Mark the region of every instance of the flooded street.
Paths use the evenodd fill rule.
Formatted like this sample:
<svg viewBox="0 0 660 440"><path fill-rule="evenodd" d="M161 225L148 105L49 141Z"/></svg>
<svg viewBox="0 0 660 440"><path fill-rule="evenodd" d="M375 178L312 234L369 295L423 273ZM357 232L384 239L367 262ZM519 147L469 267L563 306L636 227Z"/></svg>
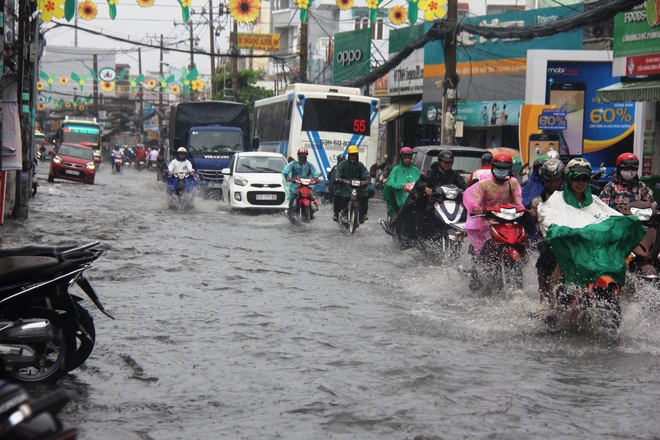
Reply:
<svg viewBox="0 0 660 440"><path fill-rule="evenodd" d="M153 172L129 169L114 175L106 164L99 172L94 186L58 180L46 182L47 165L39 165L40 193L30 201L29 220L8 220L2 230L5 248L33 244L67 244L100 241L105 251L87 275L114 321L101 314L88 299L82 303L94 316L97 332L96 348L86 363L58 383L73 398L61 417L79 428L81 439L302 439L355 438L359 439L600 438L653 439L660 434L660 319L652 305L660 304L659 293L648 289L638 301L624 300L619 341L549 331L544 324L529 317L538 301L534 256L525 271L525 293L482 297L470 291L457 263L443 268L426 261L418 252L397 250L377 222L386 215L384 201L370 200L370 220L352 236L331 220L332 208L324 205L312 225L294 226L281 214L250 214L231 212L222 202L197 199L193 212L168 210L164 187ZM34 393L49 387L43 385L30 388Z"/></svg>

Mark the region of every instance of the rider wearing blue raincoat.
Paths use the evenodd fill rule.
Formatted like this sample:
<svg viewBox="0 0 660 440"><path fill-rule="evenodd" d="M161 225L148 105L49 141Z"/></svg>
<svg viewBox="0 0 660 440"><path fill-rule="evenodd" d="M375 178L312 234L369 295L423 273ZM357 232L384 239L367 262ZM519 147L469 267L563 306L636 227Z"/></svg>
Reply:
<svg viewBox="0 0 660 440"><path fill-rule="evenodd" d="M321 179L321 175L314 165L307 161L308 152L306 147L301 147L297 152L298 160L289 162L282 171L283 181L283 186L289 202L289 210L294 210L298 208L293 203L298 193L297 189L299 185L291 181L297 177Z"/></svg>

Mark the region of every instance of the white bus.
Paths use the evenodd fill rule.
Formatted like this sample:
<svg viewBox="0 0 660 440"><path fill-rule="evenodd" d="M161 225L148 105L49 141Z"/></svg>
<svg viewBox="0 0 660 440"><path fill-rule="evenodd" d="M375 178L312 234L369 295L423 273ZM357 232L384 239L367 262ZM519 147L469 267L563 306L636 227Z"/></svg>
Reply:
<svg viewBox="0 0 660 440"><path fill-rule="evenodd" d="M380 103L379 99L361 95L360 89L354 88L307 84L293 84L288 87L283 95L256 101L254 107L254 137L258 138L260 151L278 152L290 159L297 159L297 150L303 146L307 147L309 154L308 158L323 175L325 181L315 187L315 191L326 192L327 176L330 170L337 162L338 155L346 155L347 148L351 145L356 145L359 149L360 155L359 160L370 170L377 160L377 152Z"/></svg>

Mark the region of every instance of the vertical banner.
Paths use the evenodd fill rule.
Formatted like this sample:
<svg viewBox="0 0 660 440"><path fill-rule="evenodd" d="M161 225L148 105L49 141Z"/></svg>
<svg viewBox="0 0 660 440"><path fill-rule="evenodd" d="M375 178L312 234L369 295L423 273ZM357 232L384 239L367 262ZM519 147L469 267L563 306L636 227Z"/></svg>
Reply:
<svg viewBox="0 0 660 440"><path fill-rule="evenodd" d="M523 104L520 111L519 130L519 146L521 155L522 163L527 164L531 163L540 155L546 154L551 148L559 152L557 140L556 142L553 137L545 137L543 131L539 127L539 123L544 121L543 116L545 111L551 110L555 107L551 105L537 105Z"/></svg>

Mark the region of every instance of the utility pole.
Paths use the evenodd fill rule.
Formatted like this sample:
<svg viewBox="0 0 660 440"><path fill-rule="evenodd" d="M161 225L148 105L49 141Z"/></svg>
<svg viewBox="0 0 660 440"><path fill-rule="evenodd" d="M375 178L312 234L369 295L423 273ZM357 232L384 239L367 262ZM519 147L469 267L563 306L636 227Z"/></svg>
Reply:
<svg viewBox="0 0 660 440"><path fill-rule="evenodd" d="M94 77L93 80L93 89L92 87L93 95L93 100L94 112L96 112L96 116L98 117L98 82L96 77ZM93 54L93 68L94 72L98 72L98 63L97 54Z"/></svg>
<svg viewBox="0 0 660 440"><path fill-rule="evenodd" d="M299 81L305 84L307 77L308 49L307 47L308 43L308 22L301 23L300 32L300 52Z"/></svg>
<svg viewBox="0 0 660 440"><path fill-rule="evenodd" d="M232 58L232 83L233 101L238 102L238 41L238 28L236 20L234 20L233 25L233 29L230 38L230 42Z"/></svg>
<svg viewBox="0 0 660 440"><path fill-rule="evenodd" d="M141 142L143 141L144 137L144 102L142 85L140 84L139 88L140 100L139 112L139 116L138 120L140 124L139 130ZM142 73L142 65L141 52L141 48L138 48L138 57L139 75L143 74ZM160 83L159 86L160 88Z"/></svg>
<svg viewBox="0 0 660 440"><path fill-rule="evenodd" d="M441 131L441 142L445 145L456 145L455 136L455 117L458 98L458 94L457 90L459 78L456 71L456 33L450 33L445 39L445 77L443 81L443 97L442 108ZM458 11L457 0L448 0L448 13L447 20L456 27Z"/></svg>
<svg viewBox="0 0 660 440"><path fill-rule="evenodd" d="M189 20L188 23L190 31L190 66L189 70L192 71L192 70L195 66L194 59L194 49L193 44L194 46L193 28L193 24L192 20Z"/></svg>
<svg viewBox="0 0 660 440"><path fill-rule="evenodd" d="M209 0L209 9L210 41L210 49L211 71L211 99L214 99L216 92L216 82L213 80L216 74L214 50L214 35L213 12L213 7L212 0Z"/></svg>
<svg viewBox="0 0 660 440"><path fill-rule="evenodd" d="M161 33L160 38L160 54L159 69L160 77L163 78L163 36ZM162 138L161 140L162 132L162 118L159 114L158 119L158 135L159 149L162 145ZM162 90L159 90L159 110L160 114L163 114L163 95Z"/></svg>

